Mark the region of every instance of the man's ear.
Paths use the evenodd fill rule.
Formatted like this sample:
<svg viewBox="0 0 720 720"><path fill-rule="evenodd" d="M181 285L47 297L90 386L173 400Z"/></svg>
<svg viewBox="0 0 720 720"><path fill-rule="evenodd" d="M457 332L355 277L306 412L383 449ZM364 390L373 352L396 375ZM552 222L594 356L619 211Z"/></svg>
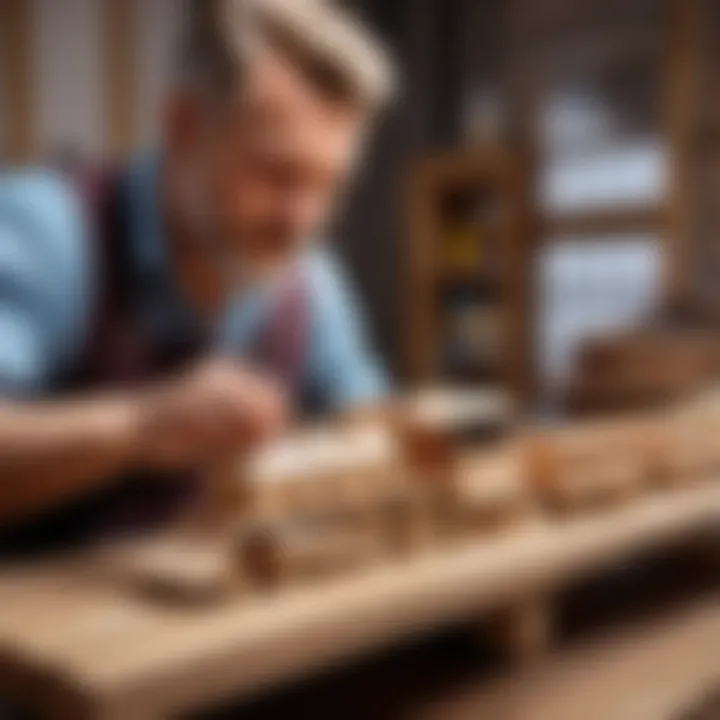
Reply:
<svg viewBox="0 0 720 720"><path fill-rule="evenodd" d="M198 99L185 92L175 92L168 96L163 111L164 128L166 149L171 153L182 155L195 145L201 130L202 114Z"/></svg>

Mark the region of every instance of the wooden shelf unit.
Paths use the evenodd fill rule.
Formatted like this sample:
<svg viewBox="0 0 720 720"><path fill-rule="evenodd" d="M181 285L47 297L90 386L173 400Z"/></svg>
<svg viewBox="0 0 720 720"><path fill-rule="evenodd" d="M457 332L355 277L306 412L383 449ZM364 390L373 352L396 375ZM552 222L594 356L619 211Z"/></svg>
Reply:
<svg viewBox="0 0 720 720"><path fill-rule="evenodd" d="M528 398L530 369L528 296L530 285L530 267L527 243L528 197L527 174L522 159L499 147L442 153L421 158L413 168L410 186L407 253L408 267L406 345L408 375L413 382L451 381L490 384L506 389L520 404Z"/></svg>

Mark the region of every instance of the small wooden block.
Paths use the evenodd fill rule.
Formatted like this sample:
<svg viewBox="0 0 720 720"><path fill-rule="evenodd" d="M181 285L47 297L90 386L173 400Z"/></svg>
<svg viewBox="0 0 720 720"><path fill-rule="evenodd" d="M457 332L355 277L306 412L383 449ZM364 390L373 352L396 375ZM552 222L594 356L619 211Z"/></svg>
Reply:
<svg viewBox="0 0 720 720"><path fill-rule="evenodd" d="M105 569L111 576L152 597L173 602L208 602L221 600L236 588L239 579L230 544L178 534L125 543L119 547L105 549L102 554Z"/></svg>
<svg viewBox="0 0 720 720"><path fill-rule="evenodd" d="M717 440L720 429L720 409L715 402L705 401L696 401L682 406L663 420L663 429L666 442L664 451L665 473L671 485L680 485L712 478L720 472L720 445Z"/></svg>
<svg viewBox="0 0 720 720"><path fill-rule="evenodd" d="M387 427L379 426L359 429L314 430L282 441L258 454L244 469L244 482L250 496L248 516L275 522L369 509L391 490L401 476L400 459L394 436Z"/></svg>
<svg viewBox="0 0 720 720"><path fill-rule="evenodd" d="M517 522L530 516L531 500L522 453L516 443L505 443L494 448L465 453L459 459L454 480L454 503L456 522L463 533L491 532L512 526Z"/></svg>
<svg viewBox="0 0 720 720"><path fill-rule="evenodd" d="M376 510L375 518L377 526L376 531L389 555L404 555L421 551L431 545L435 536L435 528L432 507L432 500L428 493L416 488L407 487L398 490L383 501Z"/></svg>
<svg viewBox="0 0 720 720"><path fill-rule="evenodd" d="M648 441L648 420L643 418L608 421L584 422L560 429L536 433L525 440L525 459L530 487L547 509L570 511L616 504L634 496L652 484L652 478L656 470Z"/></svg>
<svg viewBox="0 0 720 720"><path fill-rule="evenodd" d="M366 566L384 555L380 539L370 533L342 527L297 525L261 525L243 530L237 538L237 552L243 573L251 581L261 587L271 587L291 582L332 577Z"/></svg>
<svg viewBox="0 0 720 720"><path fill-rule="evenodd" d="M423 390L407 400L396 414L395 425L402 444L405 461L416 479L430 486L443 485L451 476L458 451L473 437L494 437L508 425L512 412L509 398L501 392L488 390L450 389Z"/></svg>

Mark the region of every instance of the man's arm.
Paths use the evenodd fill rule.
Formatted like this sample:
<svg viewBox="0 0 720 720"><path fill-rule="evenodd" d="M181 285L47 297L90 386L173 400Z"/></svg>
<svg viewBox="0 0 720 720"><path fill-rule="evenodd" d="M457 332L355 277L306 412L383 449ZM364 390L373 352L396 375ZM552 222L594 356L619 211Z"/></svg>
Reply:
<svg viewBox="0 0 720 720"><path fill-rule="evenodd" d="M20 516L81 490L90 478L109 473L121 466L130 454L133 435L129 403L109 400L64 404L39 402L80 344L88 289L87 239L81 210L68 188L54 175L28 171L0 176L0 399L0 522Z"/></svg>
<svg viewBox="0 0 720 720"><path fill-rule="evenodd" d="M77 401L32 403L6 402L0 406L0 525L27 517L33 513L84 493L129 466L141 455L141 406L135 399L128 397L108 397Z"/></svg>
<svg viewBox="0 0 720 720"><path fill-rule="evenodd" d="M0 406L0 524L21 519L33 513L89 491L122 471L136 467L169 470L203 466L261 443L281 430L287 415L283 394L270 381L246 370L229 360L209 360L184 374L143 391L54 402L6 402Z"/></svg>
<svg viewBox="0 0 720 720"><path fill-rule="evenodd" d="M15 180L0 179L0 524L13 522L87 492L128 469L141 467L169 469L187 467L238 450L274 431L283 419L282 398L269 383L225 362L213 362L143 392L50 401L45 399L54 379L71 359L82 337L83 301L77 295L85 286L81 219L68 194L56 180L19 177Z"/></svg>
<svg viewBox="0 0 720 720"><path fill-rule="evenodd" d="M324 409L347 413L356 412L384 402L390 392L390 383L381 362L372 350L368 340L361 306L338 262L325 253L317 253L310 261L310 271L312 299L312 336L308 372L311 389L320 399Z"/></svg>

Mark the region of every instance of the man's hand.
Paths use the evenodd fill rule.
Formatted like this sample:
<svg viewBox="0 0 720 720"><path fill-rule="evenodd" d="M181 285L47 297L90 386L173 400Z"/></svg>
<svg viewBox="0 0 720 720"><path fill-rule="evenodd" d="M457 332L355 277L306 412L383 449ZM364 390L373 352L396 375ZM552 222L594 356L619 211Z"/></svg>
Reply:
<svg viewBox="0 0 720 720"><path fill-rule="evenodd" d="M165 469L181 468L238 452L262 443L275 436L284 428L288 418L288 407L285 395L279 386L270 379L231 360L215 359L204 363L158 389L151 391L141 403L141 411L139 441L141 463Z"/></svg>
<svg viewBox="0 0 720 720"><path fill-rule="evenodd" d="M181 470L228 458L268 439L281 431L287 418L285 397L280 388L270 380L229 360L213 360L205 363L179 377L138 393L92 396L75 400L0 404L0 522L14 522L94 489L103 483L137 468Z"/></svg>

